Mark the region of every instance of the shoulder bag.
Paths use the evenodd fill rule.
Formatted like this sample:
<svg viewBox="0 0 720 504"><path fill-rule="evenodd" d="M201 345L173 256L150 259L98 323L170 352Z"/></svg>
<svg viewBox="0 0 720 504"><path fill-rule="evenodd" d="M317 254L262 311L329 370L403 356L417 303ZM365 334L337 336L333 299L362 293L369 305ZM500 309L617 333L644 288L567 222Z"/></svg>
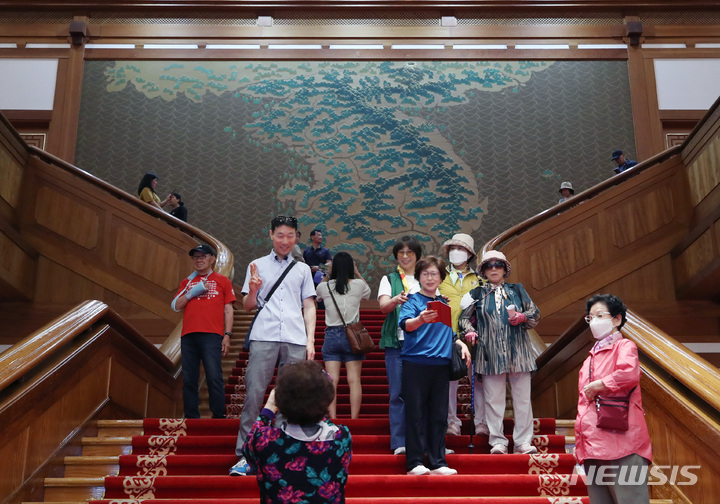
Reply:
<svg viewBox="0 0 720 504"><path fill-rule="evenodd" d="M468 368L462 356L462 348L456 343L454 338L452 341L452 352L450 364L450 373L449 380L454 381L458 380L468 375Z"/></svg>
<svg viewBox="0 0 720 504"><path fill-rule="evenodd" d="M243 346L244 350L249 350L250 344L250 337L251 331L256 320L263 307L265 306L272 296L275 291L279 286L289 272L294 266L298 262L295 258L282 273L275 283L265 299L262 306L258 307L254 316L248 328Z"/></svg>
<svg viewBox="0 0 720 504"><path fill-rule="evenodd" d="M376 346L369 333L363 325L361 321L349 324L345 323L343 315L334 297L332 287L328 284L328 291L340 317L345 329L346 336L350 345L352 352L356 354L366 354L375 350Z"/></svg>
<svg viewBox="0 0 720 504"><path fill-rule="evenodd" d="M629 427L629 414L630 396L635 389L635 386L627 396L615 397L602 397L598 395L595 396L595 405L597 412L597 421L596 425L598 428L622 431L627 431ZM589 373L589 383L593 382L593 375L592 371L593 365L593 358L591 354Z"/></svg>

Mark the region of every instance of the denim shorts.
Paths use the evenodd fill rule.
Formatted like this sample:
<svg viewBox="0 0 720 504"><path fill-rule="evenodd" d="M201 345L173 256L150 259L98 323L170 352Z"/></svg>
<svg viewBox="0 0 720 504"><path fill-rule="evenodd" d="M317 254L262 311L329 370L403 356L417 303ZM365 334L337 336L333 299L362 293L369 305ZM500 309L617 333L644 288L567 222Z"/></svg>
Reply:
<svg viewBox="0 0 720 504"><path fill-rule="evenodd" d="M346 362L360 360L365 360L365 354L356 354L352 352L351 348L346 336L344 326L330 326L325 328L325 337L322 350L323 361L335 361Z"/></svg>

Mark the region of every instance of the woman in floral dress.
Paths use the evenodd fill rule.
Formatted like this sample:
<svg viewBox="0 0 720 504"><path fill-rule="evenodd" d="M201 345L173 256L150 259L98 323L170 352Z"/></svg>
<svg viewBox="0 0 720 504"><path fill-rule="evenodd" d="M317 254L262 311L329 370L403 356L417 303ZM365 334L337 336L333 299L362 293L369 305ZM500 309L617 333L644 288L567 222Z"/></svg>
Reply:
<svg viewBox="0 0 720 504"><path fill-rule="evenodd" d="M243 453L257 478L262 503L345 503L345 490L352 451L352 443L349 429L342 425L335 425L326 419L328 407L335 397L334 388L330 377L316 361L302 361L283 366L279 372L276 386L252 428L243 447Z"/></svg>

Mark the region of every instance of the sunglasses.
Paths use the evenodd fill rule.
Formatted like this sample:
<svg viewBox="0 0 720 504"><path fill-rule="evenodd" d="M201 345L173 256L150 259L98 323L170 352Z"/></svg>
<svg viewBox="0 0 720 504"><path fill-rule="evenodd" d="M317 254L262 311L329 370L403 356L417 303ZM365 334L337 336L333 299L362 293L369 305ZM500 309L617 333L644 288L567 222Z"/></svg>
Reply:
<svg viewBox="0 0 720 504"><path fill-rule="evenodd" d="M484 269L500 268L504 269L505 267L505 263L500 261L495 261L497 262L489 262L484 265L483 268Z"/></svg>
<svg viewBox="0 0 720 504"><path fill-rule="evenodd" d="M282 225L288 225L294 228L297 228L297 218L293 216L285 216L281 215L275 217L272 221L272 225L275 227Z"/></svg>

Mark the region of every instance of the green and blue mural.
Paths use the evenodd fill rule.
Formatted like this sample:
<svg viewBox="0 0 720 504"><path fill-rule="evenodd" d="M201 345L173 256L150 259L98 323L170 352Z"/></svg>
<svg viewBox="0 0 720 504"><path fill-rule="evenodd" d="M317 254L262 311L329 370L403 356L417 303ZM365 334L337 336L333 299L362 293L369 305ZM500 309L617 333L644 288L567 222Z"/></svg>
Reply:
<svg viewBox="0 0 720 504"><path fill-rule="evenodd" d="M296 215L306 241L312 228L324 229L327 247L352 253L369 281L375 284L392 263L390 251L395 240L404 234L418 235L428 253L438 253L441 242L460 231L474 235L478 249L489 238L557 202L559 182L569 179L579 191L612 175L609 153L616 148L635 151L626 62L479 61L475 62L347 61L322 62L142 61L86 62L76 160L77 165L133 194L143 172L154 171L161 177L158 192L180 191L189 210L190 222L216 236L234 250L239 283L250 260L269 252L268 221L276 214Z"/></svg>

